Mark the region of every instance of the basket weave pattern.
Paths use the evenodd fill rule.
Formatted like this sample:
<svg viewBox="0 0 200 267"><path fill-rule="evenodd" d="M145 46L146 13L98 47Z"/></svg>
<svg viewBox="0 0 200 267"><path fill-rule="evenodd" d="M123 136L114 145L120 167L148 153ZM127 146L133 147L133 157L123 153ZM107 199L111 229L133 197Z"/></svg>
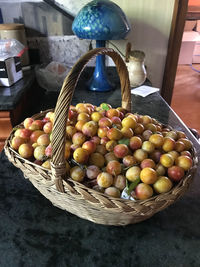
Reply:
<svg viewBox="0 0 200 267"><path fill-rule="evenodd" d="M32 184L48 199L56 206L62 209L70 212L80 217L94 222L100 224L121 226L142 221L152 216L159 211L164 209L176 201L181 196L185 193L192 181L198 160L195 152L193 149L193 166L188 172L186 176L175 186L169 192L155 196L143 201L134 201L110 197L87 187L80 183L72 180L71 178L66 176L64 152L66 133L65 129L67 120L67 116L69 108L73 95L74 90L81 73L89 60L99 54L105 54L111 57L115 63L120 79L121 84L122 106L131 111L131 103L130 86L127 69L125 64L121 57L112 49L98 48L88 52L76 63L64 81L55 109L55 121L52 133L52 143L53 153L50 171L29 161L24 159L10 147L10 141L14 133L14 130L7 140L5 146L5 152L8 158L16 167L21 169L25 177L29 179ZM49 110L35 115L33 119L39 119L44 117ZM21 123L18 127L22 127Z"/></svg>

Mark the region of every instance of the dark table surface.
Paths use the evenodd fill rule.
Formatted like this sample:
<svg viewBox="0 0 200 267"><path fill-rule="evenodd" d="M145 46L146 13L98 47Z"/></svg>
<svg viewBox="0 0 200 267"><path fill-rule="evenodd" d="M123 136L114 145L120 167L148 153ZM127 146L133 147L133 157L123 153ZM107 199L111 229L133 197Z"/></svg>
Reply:
<svg viewBox="0 0 200 267"><path fill-rule="evenodd" d="M13 110L17 105L19 103L22 96L24 94L29 90L32 85L34 80L35 80L35 76L33 71L26 71L24 72L23 73L23 78L18 81L18 82L9 87L0 87L0 111L6 110L7 111Z"/></svg>
<svg viewBox="0 0 200 267"><path fill-rule="evenodd" d="M194 180L186 194L175 203L147 220L137 224L121 227L98 225L78 217L55 207L36 190L28 180L24 179L22 172L9 163L3 151L0 155L0 267L45 266L82 266L109 266L142 266L164 266L196 267L200 266L200 171L198 167ZM147 114L157 119L162 123L171 125L175 129L184 131L193 143L200 156L200 146L197 140L186 126L171 109L157 92L144 98L132 94L132 111L142 114ZM107 93L90 92L85 87L81 79L73 97L72 104L85 100L96 105L106 101L114 106L120 106L121 97L119 88ZM57 93L43 93L34 108L33 113L55 106ZM87 74L83 77L87 79Z"/></svg>

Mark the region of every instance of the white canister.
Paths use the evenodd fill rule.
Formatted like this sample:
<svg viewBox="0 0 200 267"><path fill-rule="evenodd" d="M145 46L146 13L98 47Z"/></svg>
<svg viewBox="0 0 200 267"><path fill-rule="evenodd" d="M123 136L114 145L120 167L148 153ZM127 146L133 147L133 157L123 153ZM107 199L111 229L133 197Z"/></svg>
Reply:
<svg viewBox="0 0 200 267"><path fill-rule="evenodd" d="M8 24L0 24L0 39L15 39L22 43L27 49L27 42L25 33L25 29L23 24L19 24L12 23ZM28 52L26 49L24 53L21 57L21 62L22 66L30 65L29 64L29 57Z"/></svg>
<svg viewBox="0 0 200 267"><path fill-rule="evenodd" d="M129 74L130 83L131 87L135 87L139 86L145 82L147 75L144 63L145 55L143 51L135 50L132 51L130 51L128 60L130 61L126 63Z"/></svg>

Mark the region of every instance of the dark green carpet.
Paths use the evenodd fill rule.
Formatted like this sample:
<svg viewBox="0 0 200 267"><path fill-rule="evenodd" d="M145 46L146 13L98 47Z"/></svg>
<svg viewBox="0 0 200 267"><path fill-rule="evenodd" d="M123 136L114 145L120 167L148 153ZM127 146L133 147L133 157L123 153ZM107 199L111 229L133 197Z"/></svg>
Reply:
<svg viewBox="0 0 200 267"><path fill-rule="evenodd" d="M96 266L100 267L107 266L127 266L142 266L181 266L185 267L190 266L200 266L200 215L199 211L200 203L200 199L191 191L175 204L146 221L141 223L124 227L118 227L98 225L93 223L79 218L55 207L36 190L29 181L24 179L22 173L7 161L3 151L0 155L0 267L21 267L25 266L32 267L40 266L57 267L83 266L91 267Z"/></svg>

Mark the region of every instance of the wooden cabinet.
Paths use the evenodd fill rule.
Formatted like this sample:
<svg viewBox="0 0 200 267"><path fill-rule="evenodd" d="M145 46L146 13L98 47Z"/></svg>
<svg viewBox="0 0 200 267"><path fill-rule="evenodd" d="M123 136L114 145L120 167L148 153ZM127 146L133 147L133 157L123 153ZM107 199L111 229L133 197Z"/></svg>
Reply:
<svg viewBox="0 0 200 267"><path fill-rule="evenodd" d="M1 111L0 114L0 152L3 148L4 144L6 138L7 138L9 134L12 129L12 125L11 121L10 112L8 111Z"/></svg>

